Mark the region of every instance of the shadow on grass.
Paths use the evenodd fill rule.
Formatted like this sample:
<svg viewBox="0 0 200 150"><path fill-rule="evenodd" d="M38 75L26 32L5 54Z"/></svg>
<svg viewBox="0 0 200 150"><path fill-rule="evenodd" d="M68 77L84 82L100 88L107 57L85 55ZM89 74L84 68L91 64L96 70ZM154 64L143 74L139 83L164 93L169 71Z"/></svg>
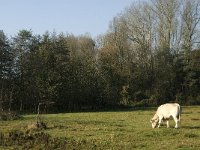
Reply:
<svg viewBox="0 0 200 150"><path fill-rule="evenodd" d="M198 121L200 120L200 119L196 118L191 118L191 120Z"/></svg>
<svg viewBox="0 0 200 150"><path fill-rule="evenodd" d="M200 126L181 126L181 128L186 129L200 129Z"/></svg>

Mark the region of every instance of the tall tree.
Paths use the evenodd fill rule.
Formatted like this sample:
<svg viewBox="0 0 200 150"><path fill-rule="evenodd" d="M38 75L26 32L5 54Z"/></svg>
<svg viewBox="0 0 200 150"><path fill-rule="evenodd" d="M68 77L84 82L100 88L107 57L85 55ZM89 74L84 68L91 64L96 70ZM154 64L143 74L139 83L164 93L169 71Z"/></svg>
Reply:
<svg viewBox="0 0 200 150"><path fill-rule="evenodd" d="M7 37L6 36L3 31L0 31L0 110L3 110L4 108L3 104L6 103L8 104L11 100L12 93L13 91L13 73L12 69L13 57L9 41Z"/></svg>
<svg viewBox="0 0 200 150"><path fill-rule="evenodd" d="M19 91L17 96L16 94L17 99L20 100L20 106L19 110L22 111L24 107L24 104L28 102L26 101L30 98L29 97L27 90L30 89L26 86L29 86L29 83L27 83L29 76L28 71L29 65L28 67L29 60L30 62L29 57L28 57L33 50L34 48L34 38L31 31L25 30L20 30L17 35L12 38L12 47L14 54L15 59L14 62L14 68L13 68L16 74L17 80L18 89L20 92Z"/></svg>

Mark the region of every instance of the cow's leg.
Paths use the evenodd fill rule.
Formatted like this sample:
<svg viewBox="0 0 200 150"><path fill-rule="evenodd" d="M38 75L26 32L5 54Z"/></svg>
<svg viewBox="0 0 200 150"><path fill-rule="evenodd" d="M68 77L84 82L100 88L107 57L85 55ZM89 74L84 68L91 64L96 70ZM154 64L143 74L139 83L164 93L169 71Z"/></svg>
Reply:
<svg viewBox="0 0 200 150"><path fill-rule="evenodd" d="M163 117L159 117L158 128L159 128L162 121Z"/></svg>
<svg viewBox="0 0 200 150"><path fill-rule="evenodd" d="M175 122L175 128L178 128L178 124L179 120L178 121L177 117L173 117Z"/></svg>
<svg viewBox="0 0 200 150"><path fill-rule="evenodd" d="M178 120L174 121L176 122L175 128L176 128L180 127L178 125Z"/></svg>
<svg viewBox="0 0 200 150"><path fill-rule="evenodd" d="M167 128L169 128L169 121L167 119L166 124L167 122Z"/></svg>

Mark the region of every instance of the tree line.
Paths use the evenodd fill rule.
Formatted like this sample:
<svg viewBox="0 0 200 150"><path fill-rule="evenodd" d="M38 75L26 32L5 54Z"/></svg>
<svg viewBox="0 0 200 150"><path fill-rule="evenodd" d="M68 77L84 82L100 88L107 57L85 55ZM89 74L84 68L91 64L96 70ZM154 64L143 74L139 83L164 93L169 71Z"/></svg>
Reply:
<svg viewBox="0 0 200 150"><path fill-rule="evenodd" d="M200 0L153 0L133 4L127 8L113 19L110 24L109 29L104 35L101 35L94 39L87 35L75 36L72 34L68 34L52 32L47 32L41 35L34 35L31 30L21 30L15 35L9 38L2 30L0 33L0 110L36 111L39 103L45 103L45 107L50 107L50 111L58 111L96 110L121 106L155 106L167 102L177 102L181 104L188 105L200 104L200 17Z"/></svg>

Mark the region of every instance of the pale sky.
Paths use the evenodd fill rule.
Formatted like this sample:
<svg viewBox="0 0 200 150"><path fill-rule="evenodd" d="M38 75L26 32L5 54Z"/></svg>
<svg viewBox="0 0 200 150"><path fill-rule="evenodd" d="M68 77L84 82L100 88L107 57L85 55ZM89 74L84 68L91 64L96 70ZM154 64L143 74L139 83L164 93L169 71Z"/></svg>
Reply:
<svg viewBox="0 0 200 150"><path fill-rule="evenodd" d="M57 32L72 33L75 35L79 35L89 33L92 37L96 37L97 35L105 33L108 29L110 21L127 7L139 0L0 0L0 30L3 30L5 34L9 35L15 35L19 30L24 29L31 29L34 34L43 34L47 30L51 32L55 30Z"/></svg>

